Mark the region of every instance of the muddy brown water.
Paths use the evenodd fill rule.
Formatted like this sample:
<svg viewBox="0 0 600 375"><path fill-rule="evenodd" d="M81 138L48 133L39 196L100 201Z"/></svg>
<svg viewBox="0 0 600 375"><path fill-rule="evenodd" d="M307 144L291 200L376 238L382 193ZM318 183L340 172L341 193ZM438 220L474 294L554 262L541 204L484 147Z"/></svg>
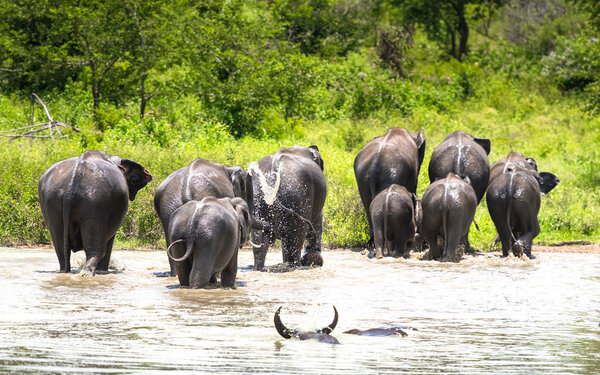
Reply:
<svg viewBox="0 0 600 375"><path fill-rule="evenodd" d="M237 290L208 289L200 290L179 289L176 278L155 276L168 268L167 256L161 251L115 251L113 255L118 272L89 278L57 273L58 263L53 250L0 248L0 373L156 373L160 372L238 374L246 373L279 374L600 374L600 254L536 253L537 260L502 258L497 254L469 256L456 265L414 259L372 259L351 250L326 250L324 268L280 273L253 272L248 265L252 264L252 253L245 248L240 254ZM324 344L314 341L284 340L273 328L273 313L282 304L281 318L289 327L319 328L330 324L335 304L341 316L334 334L343 345ZM346 330L372 328L390 324L408 325L417 328L406 337L362 337L342 333ZM270 251L266 264L280 263L281 252Z"/></svg>

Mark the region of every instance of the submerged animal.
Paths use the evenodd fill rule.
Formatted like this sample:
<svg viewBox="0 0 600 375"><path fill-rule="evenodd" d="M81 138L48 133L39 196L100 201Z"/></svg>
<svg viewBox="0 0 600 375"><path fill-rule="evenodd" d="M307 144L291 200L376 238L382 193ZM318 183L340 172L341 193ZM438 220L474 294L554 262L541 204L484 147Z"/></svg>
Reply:
<svg viewBox="0 0 600 375"><path fill-rule="evenodd" d="M313 331L305 331L297 329L288 329L282 322L280 318L280 311L282 307L280 305L274 316L274 322L277 332L283 337L287 339L296 338L300 340L316 340L320 342L332 344L341 344L335 337L329 334L336 328L338 320L338 314L337 309L333 305L334 313L334 318L332 322L329 326Z"/></svg>
<svg viewBox="0 0 600 375"><path fill-rule="evenodd" d="M374 336L379 337L397 335L404 336L402 337L408 336L405 330L418 330L412 327L398 326L385 326L383 327L373 328L365 330L356 329L352 329L342 333L348 334L352 334L362 336Z"/></svg>

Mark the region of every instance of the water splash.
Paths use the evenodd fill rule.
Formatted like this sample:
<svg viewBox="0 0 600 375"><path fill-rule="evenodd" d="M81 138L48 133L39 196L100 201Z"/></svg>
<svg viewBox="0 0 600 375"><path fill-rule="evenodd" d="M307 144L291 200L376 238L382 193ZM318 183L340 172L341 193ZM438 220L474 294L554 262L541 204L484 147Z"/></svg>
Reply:
<svg viewBox="0 0 600 375"><path fill-rule="evenodd" d="M248 172L254 177L258 177L260 182L262 192L263 192L265 202L269 205L272 205L275 201L280 184L280 179L281 161L278 165L277 172L275 172L276 179L273 187L269 186L265 175L259 167L257 162L251 162L248 166Z"/></svg>

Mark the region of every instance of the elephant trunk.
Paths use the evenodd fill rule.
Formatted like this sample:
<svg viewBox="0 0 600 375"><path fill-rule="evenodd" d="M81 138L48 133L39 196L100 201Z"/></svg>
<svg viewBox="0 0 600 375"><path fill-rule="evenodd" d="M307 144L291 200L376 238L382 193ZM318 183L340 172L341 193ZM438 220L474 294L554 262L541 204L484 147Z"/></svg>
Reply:
<svg viewBox="0 0 600 375"><path fill-rule="evenodd" d="M167 253L168 257L175 262L179 262L187 260L191 254L191 253L193 249L193 245L194 241L190 239L188 242L186 239L180 239L176 241L175 241L168 246ZM180 242L186 242L186 253L180 258L175 258L171 253L171 247L175 244Z"/></svg>

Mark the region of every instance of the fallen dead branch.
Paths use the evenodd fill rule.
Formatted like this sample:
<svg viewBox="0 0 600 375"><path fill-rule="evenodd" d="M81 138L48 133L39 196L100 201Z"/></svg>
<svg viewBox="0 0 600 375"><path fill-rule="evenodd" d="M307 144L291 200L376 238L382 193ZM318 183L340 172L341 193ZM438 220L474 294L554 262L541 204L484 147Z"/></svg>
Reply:
<svg viewBox="0 0 600 375"><path fill-rule="evenodd" d="M43 108L48 119L48 121L43 123L34 124L23 127L1 131L0 132L0 137L7 137L11 140L22 137L35 138L49 138L53 140L56 138L64 138L68 136L62 133L61 128L69 129L75 132L79 132L80 130L73 126L57 121L53 119L43 101L33 92L30 97L31 101L29 122L34 123L34 109L35 102L39 103ZM48 130L49 134L38 134Z"/></svg>

